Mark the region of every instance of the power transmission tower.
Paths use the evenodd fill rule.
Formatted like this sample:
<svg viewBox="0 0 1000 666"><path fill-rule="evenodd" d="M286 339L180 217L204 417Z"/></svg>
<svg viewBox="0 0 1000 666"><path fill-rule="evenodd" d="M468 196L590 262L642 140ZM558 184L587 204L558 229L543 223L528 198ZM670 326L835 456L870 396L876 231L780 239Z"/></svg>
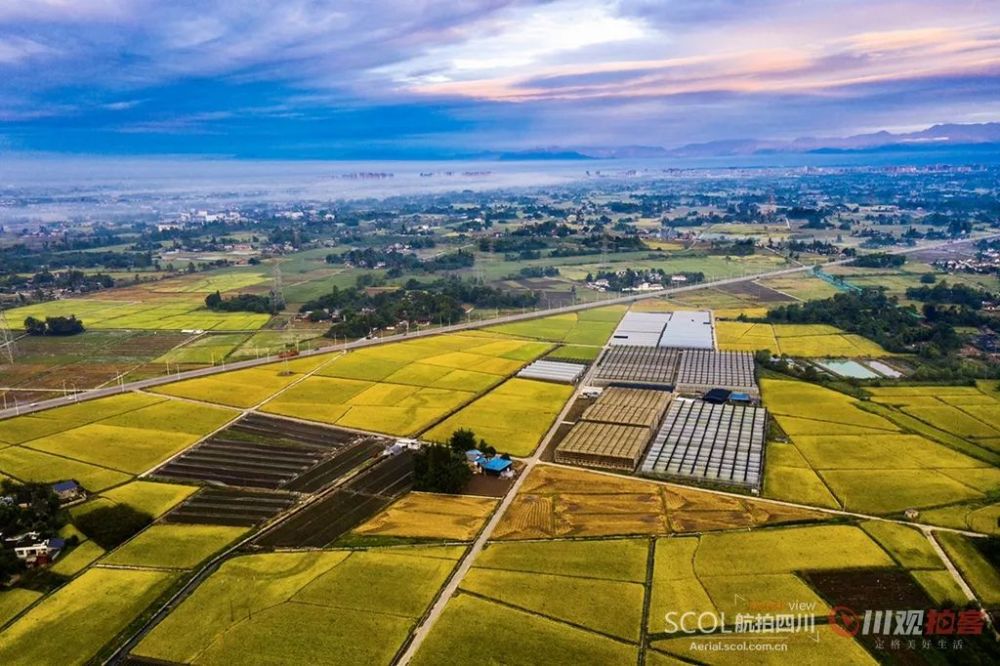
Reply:
<svg viewBox="0 0 1000 666"><path fill-rule="evenodd" d="M0 310L0 345L2 345L2 352L0 352L0 359L6 359L7 364L14 364L14 335L10 329L4 311Z"/></svg>
<svg viewBox="0 0 1000 666"><path fill-rule="evenodd" d="M283 293L282 277L279 260L275 260L273 271L271 296L273 312L277 312L284 308L285 303Z"/></svg>

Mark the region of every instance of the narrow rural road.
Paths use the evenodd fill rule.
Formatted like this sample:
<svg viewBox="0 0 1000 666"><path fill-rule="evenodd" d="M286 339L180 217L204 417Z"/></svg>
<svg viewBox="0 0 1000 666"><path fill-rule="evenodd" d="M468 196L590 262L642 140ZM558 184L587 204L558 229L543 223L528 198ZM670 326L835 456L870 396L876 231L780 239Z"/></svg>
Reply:
<svg viewBox="0 0 1000 666"><path fill-rule="evenodd" d="M559 314L575 312L617 304L629 304L640 300L757 280L810 271L812 266L801 265L752 275L741 276L651 292L634 293L586 303L575 304L548 309L505 315L491 319L472 321L413 332L405 335L378 339L363 339L313 350L302 351L297 358L368 347L414 338L430 336L534 319ZM0 410L0 420L65 405L70 403L95 399L129 391L146 389L169 383L273 363L280 360L276 355L194 370L86 391L70 396L43 400ZM893 250L890 254L904 254L946 247L959 243L1000 237L1000 232L960 241L949 241ZM853 259L845 259L817 265L821 267L841 265L848 263Z"/></svg>
<svg viewBox="0 0 1000 666"><path fill-rule="evenodd" d="M396 663L404 665L408 664L444 610L449 600L453 597L462 581L483 549L531 471L538 463L553 437L579 396L582 389L590 384L590 378L596 370L596 364L592 364L580 381L541 442L529 458L519 458L525 465L493 514L459 564L446 585L439 594L434 604L423 620L414 631L408 645ZM602 353L607 347L607 342L602 349Z"/></svg>

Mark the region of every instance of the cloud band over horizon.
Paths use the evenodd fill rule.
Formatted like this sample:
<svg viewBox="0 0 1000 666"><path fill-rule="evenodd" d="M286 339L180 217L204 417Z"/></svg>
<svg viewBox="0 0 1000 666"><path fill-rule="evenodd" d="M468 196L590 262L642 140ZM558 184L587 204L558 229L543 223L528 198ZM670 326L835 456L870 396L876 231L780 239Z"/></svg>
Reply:
<svg viewBox="0 0 1000 666"><path fill-rule="evenodd" d="M754 0L452 0L296 0L268 3L131 0L0 0L0 150L98 153L205 153L262 156L437 156L487 150L516 150L540 146L661 145L745 138L791 139L803 135L843 135L880 130L909 131L942 122L1000 121L1000 9L995 2L928 0Z"/></svg>

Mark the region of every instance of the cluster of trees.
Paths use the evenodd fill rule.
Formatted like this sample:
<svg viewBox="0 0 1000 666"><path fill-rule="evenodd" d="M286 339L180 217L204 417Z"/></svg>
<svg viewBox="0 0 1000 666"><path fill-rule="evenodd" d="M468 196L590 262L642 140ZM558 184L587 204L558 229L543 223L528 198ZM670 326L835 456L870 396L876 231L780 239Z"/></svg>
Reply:
<svg viewBox="0 0 1000 666"><path fill-rule="evenodd" d="M62 289L80 292L86 292L115 287L115 281L111 276L103 273L87 274L78 270L70 270L53 273L47 270L43 270L29 277L15 273L0 276L0 288L7 291L33 289Z"/></svg>
<svg viewBox="0 0 1000 666"><path fill-rule="evenodd" d="M310 318L317 322L333 318L335 322L327 333L328 337L364 337L376 330L396 325L401 322L431 322L444 324L459 321L466 315L463 303L482 308L500 308L504 309L530 307L538 303L538 296L534 293L502 291L475 281L464 281L457 278L445 278L426 284L410 279L403 288L372 293L357 287L345 289L334 288L330 293L304 304L299 311L310 313Z"/></svg>
<svg viewBox="0 0 1000 666"><path fill-rule="evenodd" d="M20 484L5 478L0 484L0 497L10 498L0 502L0 534L9 537L33 531L43 535L55 535L67 521L66 512L61 509L59 500L48 484L34 483ZM0 582L7 580L10 576L19 573L23 570L23 564L16 556L12 550L0 547Z"/></svg>
<svg viewBox="0 0 1000 666"><path fill-rule="evenodd" d="M622 291L626 289L633 289L643 283L656 283L669 284L673 275L684 276L686 284L693 284L703 282L705 277L703 272L684 272L673 274L669 274L662 269L656 268L652 269L636 270L628 268L621 272L611 271L600 271L595 275L589 272L585 279L588 283L597 280L607 280L609 291Z"/></svg>
<svg viewBox="0 0 1000 666"><path fill-rule="evenodd" d="M791 239L783 244L776 245L772 242L767 243L769 248L782 247L792 253L802 253L817 254L825 256L837 256L841 254L849 256L853 255L855 251L851 248L842 248L834 244L820 240L804 241Z"/></svg>
<svg viewBox="0 0 1000 666"><path fill-rule="evenodd" d="M82 321L78 319L73 314L68 317L63 316L47 317L43 320L30 316L24 320L24 326L25 330L29 335L36 336L48 335L57 336L65 336L78 334L86 331Z"/></svg>
<svg viewBox="0 0 1000 666"><path fill-rule="evenodd" d="M972 310L977 310L981 309L983 302L992 300L993 295L986 290L962 284L949 285L945 282L940 282L933 286L908 287L906 293L907 298L923 302L937 304L950 304L961 305Z"/></svg>
<svg viewBox="0 0 1000 666"><path fill-rule="evenodd" d="M227 312L247 312L273 314L283 305L275 302L273 296L268 296L253 294L241 294L223 299L219 290L205 297L205 306L214 311Z"/></svg>
<svg viewBox="0 0 1000 666"><path fill-rule="evenodd" d="M546 266L544 267L524 267L519 270L519 277L526 278L532 278L555 277L560 275L560 272L558 268L554 266Z"/></svg>
<svg viewBox="0 0 1000 666"><path fill-rule="evenodd" d="M754 254L756 249L756 242L752 239L743 239L745 240L727 241L713 241L707 252L711 255L750 256Z"/></svg>
<svg viewBox="0 0 1000 666"><path fill-rule="evenodd" d="M828 324L873 340L892 352L917 352L930 358L945 356L961 347L961 339L954 330L955 318L944 313L935 313L934 319L924 318L912 307L899 307L897 300L876 289L866 289L859 293L841 293L828 299L787 305L769 310L764 321L771 323Z"/></svg>
<svg viewBox="0 0 1000 666"><path fill-rule="evenodd" d="M22 244L0 249L0 266L11 273L33 273L41 264L53 269L86 268L102 268L114 270L130 270L153 267L156 263L151 252L105 251L80 251L60 252L32 249Z"/></svg>
<svg viewBox="0 0 1000 666"><path fill-rule="evenodd" d="M467 451L476 449L488 456L496 455L496 449L480 438L477 438L474 432L468 429L458 429L452 433L447 445L427 445L415 454L415 466L414 489L420 491L458 494L464 489L472 475L466 457Z"/></svg>
<svg viewBox="0 0 1000 666"><path fill-rule="evenodd" d="M906 261L906 256L899 254L876 253L858 256L849 264L857 267L876 268L897 268L903 266Z"/></svg>
<svg viewBox="0 0 1000 666"><path fill-rule="evenodd" d="M363 268L385 267L392 273L400 275L406 272L431 272L456 270L472 266L474 262L474 254L463 250L439 255L428 259L422 259L414 253L395 250L382 250L367 248L365 249L355 249L339 254L333 253L326 256L326 262L332 264L348 264Z"/></svg>
<svg viewBox="0 0 1000 666"><path fill-rule="evenodd" d="M532 251L544 249L548 246L545 241L539 238L525 237L501 236L503 237L490 238L488 237L480 239L478 244L480 252L513 253L517 253L525 251Z"/></svg>

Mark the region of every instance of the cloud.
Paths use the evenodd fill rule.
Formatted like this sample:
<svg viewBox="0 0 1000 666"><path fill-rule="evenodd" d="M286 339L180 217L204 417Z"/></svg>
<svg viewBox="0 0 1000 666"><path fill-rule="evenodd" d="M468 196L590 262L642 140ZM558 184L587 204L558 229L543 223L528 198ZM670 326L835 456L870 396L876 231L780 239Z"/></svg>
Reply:
<svg viewBox="0 0 1000 666"><path fill-rule="evenodd" d="M13 65L25 63L29 61L58 54L57 50L33 40L14 36L0 37L0 65Z"/></svg>
<svg viewBox="0 0 1000 666"><path fill-rule="evenodd" d="M28 144L50 134L91 139L96 147L109 137L161 137L212 136L219 143L284 146L376 140L380 131L389 141L488 146L563 143L675 143L683 139L835 131L968 118L993 119L1000 87L1000 35L993 2L962 3L961 12L948 0L529 0L302 0L262 3L228 0L37 0L22 2L0 0L0 121L16 126L0 130Z"/></svg>

